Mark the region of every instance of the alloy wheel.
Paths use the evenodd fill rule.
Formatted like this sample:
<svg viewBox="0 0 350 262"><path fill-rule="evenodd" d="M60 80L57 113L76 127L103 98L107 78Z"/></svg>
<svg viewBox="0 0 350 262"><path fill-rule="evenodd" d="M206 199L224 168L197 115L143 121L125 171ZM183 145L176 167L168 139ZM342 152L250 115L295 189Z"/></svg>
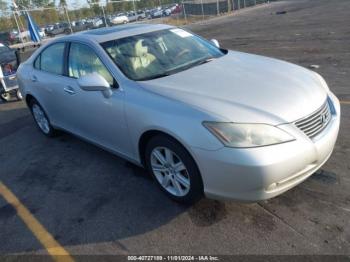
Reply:
<svg viewBox="0 0 350 262"><path fill-rule="evenodd" d="M46 134L47 134L51 131L50 130L49 122L45 114L39 105L35 104L33 104L32 109L33 115L40 129Z"/></svg>
<svg viewBox="0 0 350 262"><path fill-rule="evenodd" d="M151 156L151 167L154 174L160 185L168 192L173 195L177 197L181 197L186 195L190 190L190 177L187 169L182 160L171 150L165 147L157 147L152 150Z"/></svg>

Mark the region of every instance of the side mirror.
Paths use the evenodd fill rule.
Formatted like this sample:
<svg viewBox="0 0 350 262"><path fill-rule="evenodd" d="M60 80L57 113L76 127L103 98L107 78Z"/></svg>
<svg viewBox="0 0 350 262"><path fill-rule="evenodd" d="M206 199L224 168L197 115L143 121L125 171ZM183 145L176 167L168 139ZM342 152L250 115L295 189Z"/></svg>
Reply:
<svg viewBox="0 0 350 262"><path fill-rule="evenodd" d="M106 98L110 97L112 95L112 91L111 90L110 85L100 74L96 73L91 73L93 74L88 74L83 76L78 79L78 84L82 90L87 91L101 91Z"/></svg>
<svg viewBox="0 0 350 262"><path fill-rule="evenodd" d="M219 44L218 40L214 39L209 40L218 48L220 48L220 44Z"/></svg>

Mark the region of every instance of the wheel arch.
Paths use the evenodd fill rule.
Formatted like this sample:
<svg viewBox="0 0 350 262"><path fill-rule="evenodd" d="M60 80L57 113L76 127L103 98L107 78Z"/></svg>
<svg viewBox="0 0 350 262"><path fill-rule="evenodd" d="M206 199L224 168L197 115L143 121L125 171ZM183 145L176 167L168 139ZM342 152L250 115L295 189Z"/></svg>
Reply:
<svg viewBox="0 0 350 262"><path fill-rule="evenodd" d="M39 104L42 109L45 113L49 120L50 118L50 117L45 109L38 99L33 95L29 93L27 94L26 94L25 98L24 98L28 108L31 110L30 107L31 109L31 102L34 101Z"/></svg>
<svg viewBox="0 0 350 262"><path fill-rule="evenodd" d="M25 96L25 100L27 107L31 107L30 106L31 101L37 101L37 100L33 95L29 94L28 94Z"/></svg>
<svg viewBox="0 0 350 262"><path fill-rule="evenodd" d="M185 151L187 151L187 152L189 156L192 160L194 164L194 168L198 171L199 177L197 187L198 185L201 191L201 195L204 194L204 188L205 188L202 174L195 157L187 145L181 142L181 139L179 139L174 135L170 134L165 131L157 130L158 129L153 129L151 130L145 131L140 137L138 146L139 148L139 155L141 163L145 168L146 166L145 152L146 150L147 144L153 137L158 136L163 136L168 138L172 140L182 146Z"/></svg>
<svg viewBox="0 0 350 262"><path fill-rule="evenodd" d="M197 163L196 159L188 146L179 138L175 135L165 131L157 129L152 129L144 132L142 134L139 139L138 144L138 154L142 165L145 166L145 154L147 143L154 137L158 135L164 136L173 140L181 145L189 154L192 158L196 165L198 169L199 170L200 170Z"/></svg>

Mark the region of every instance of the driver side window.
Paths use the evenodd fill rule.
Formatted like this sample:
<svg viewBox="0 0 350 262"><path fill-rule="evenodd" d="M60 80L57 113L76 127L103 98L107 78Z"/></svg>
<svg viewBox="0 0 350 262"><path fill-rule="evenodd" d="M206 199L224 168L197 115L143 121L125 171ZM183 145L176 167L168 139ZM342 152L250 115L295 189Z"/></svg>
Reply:
<svg viewBox="0 0 350 262"><path fill-rule="evenodd" d="M83 44L71 43L68 62L68 71L69 77L78 78L87 74L95 73L99 74L106 79L112 88L114 85L114 79L113 77L93 50L89 47Z"/></svg>

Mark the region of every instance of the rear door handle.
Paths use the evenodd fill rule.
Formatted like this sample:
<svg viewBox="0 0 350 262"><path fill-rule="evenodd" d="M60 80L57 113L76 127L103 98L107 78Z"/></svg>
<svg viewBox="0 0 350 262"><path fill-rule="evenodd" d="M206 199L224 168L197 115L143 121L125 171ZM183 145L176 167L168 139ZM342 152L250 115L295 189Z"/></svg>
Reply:
<svg viewBox="0 0 350 262"><path fill-rule="evenodd" d="M34 75L31 76L31 81L33 82L37 82L38 80L36 76Z"/></svg>
<svg viewBox="0 0 350 262"><path fill-rule="evenodd" d="M68 86L64 88L64 91L69 94L72 95L76 94L75 93L75 90L70 86Z"/></svg>

